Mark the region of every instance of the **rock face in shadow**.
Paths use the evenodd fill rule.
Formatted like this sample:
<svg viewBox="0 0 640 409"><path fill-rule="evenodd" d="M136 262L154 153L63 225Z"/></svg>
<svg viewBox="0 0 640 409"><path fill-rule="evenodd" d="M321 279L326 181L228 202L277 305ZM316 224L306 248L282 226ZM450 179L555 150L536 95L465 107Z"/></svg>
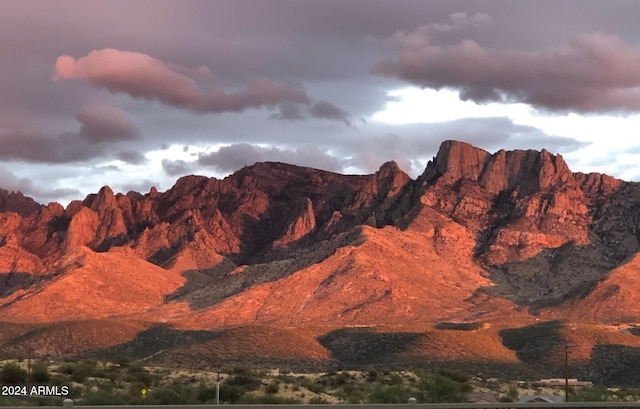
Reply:
<svg viewBox="0 0 640 409"><path fill-rule="evenodd" d="M14 212L19 214L20 216L25 217L38 211L41 206L31 198L25 196L20 192L10 192L1 188L0 189L0 213L9 212Z"/></svg>

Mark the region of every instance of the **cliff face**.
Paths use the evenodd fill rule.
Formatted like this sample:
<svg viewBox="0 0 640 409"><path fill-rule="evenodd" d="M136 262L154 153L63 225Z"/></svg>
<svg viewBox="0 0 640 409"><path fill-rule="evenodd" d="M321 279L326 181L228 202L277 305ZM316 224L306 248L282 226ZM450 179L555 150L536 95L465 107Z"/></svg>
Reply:
<svg viewBox="0 0 640 409"><path fill-rule="evenodd" d="M632 208L639 203L640 197L628 191L638 184L627 183L605 175L572 173L560 155L553 155L546 151L500 151L493 154L465 143L446 141L433 161L418 180L422 182L422 202L454 220L475 236L474 257L484 264L496 286L488 290L490 294L503 296L519 303L540 307L562 303L569 298L583 295L610 270L640 249L637 238L637 223Z"/></svg>
<svg viewBox="0 0 640 409"><path fill-rule="evenodd" d="M139 309L151 319L171 320L172 314L182 314L182 322L196 322L187 316L194 310L212 324L278 320L289 323L315 321L371 322L376 316L388 323L395 317L432 322L495 316L524 307L535 313L567 303L578 303L607 277L608 273L640 249L640 187L605 175L572 173L560 155L530 150L488 152L462 142L446 141L420 177L413 181L393 162L385 163L375 175L345 175L278 163L257 163L221 180L199 176L185 176L166 192L116 194L108 187L64 208L54 203L44 207L19 194L0 191L0 278L22 274L45 277L30 287L31 278L5 290L0 309L0 321L7 319L10 311L26 311L48 288L74 272L83 276L72 281L89 283L91 275L112 274L120 280L134 280L134 275L111 271L117 258L134 258L146 280L152 280L159 266L169 273L163 301L154 308L149 300ZM436 297L444 291L452 296L435 302L420 301L419 293ZM75 317L104 316L90 309ZM297 296L279 297L280 285ZM181 273L187 281L176 289ZM128 305L128 313L136 313L136 306ZM103 291L92 287L93 297ZM154 287L156 297L164 290ZM243 314L234 312L245 305Z"/></svg>

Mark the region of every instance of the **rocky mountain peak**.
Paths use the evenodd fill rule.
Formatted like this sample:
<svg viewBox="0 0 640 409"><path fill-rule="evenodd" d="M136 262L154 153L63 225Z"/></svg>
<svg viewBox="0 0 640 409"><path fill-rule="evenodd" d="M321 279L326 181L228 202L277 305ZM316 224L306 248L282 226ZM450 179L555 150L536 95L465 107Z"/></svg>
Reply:
<svg viewBox="0 0 640 409"><path fill-rule="evenodd" d="M93 210L99 213L107 209L111 209L117 206L117 203L115 195L112 189L108 186L103 186L93 200L89 207Z"/></svg>
<svg viewBox="0 0 640 409"><path fill-rule="evenodd" d="M26 197L20 192L8 191L0 188L0 212L14 212L24 217L36 212L42 207L30 197Z"/></svg>
<svg viewBox="0 0 640 409"><path fill-rule="evenodd" d="M442 143L438 153L433 162L429 163L423 177L430 183L439 180L441 184L449 185L465 179L478 184L494 194L506 190L518 189L521 195L527 195L539 189L544 189L575 182L575 177L560 154L555 155L545 150L540 151L532 150L517 150L509 151L501 150L493 154L464 142L449 140Z"/></svg>
<svg viewBox="0 0 640 409"><path fill-rule="evenodd" d="M412 180L404 171L403 172L395 161L389 161L382 165L375 175L375 179L377 183L377 192L387 197L393 196L399 193L404 186Z"/></svg>
<svg viewBox="0 0 640 409"><path fill-rule="evenodd" d="M490 155L487 151L476 147L468 143L452 140L447 140L442 143L434 160L427 165L424 175L428 181L440 178L447 181L452 182L465 178L477 181Z"/></svg>

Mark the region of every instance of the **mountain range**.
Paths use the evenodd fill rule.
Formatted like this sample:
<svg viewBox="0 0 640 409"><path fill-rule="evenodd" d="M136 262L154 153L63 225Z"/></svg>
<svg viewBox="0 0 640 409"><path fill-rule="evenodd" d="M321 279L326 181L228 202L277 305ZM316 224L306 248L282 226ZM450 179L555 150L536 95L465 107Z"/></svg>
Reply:
<svg viewBox="0 0 640 409"><path fill-rule="evenodd" d="M413 180L393 162L385 163L372 175L345 175L280 163L255 163L223 179L183 176L166 192L116 194L108 187L64 207L54 202L44 206L18 192L0 191L0 356L24 355L29 348L42 357L102 357L125 355L161 364L186 364L207 367L234 364L297 366L453 365L486 373L496 371L513 376L549 376L561 374L565 345L569 345L572 373L608 384L639 384L640 376L628 374L640 361L640 193L640 184L601 174L572 173L561 155L531 150L489 152L460 141L445 141L421 175Z"/></svg>

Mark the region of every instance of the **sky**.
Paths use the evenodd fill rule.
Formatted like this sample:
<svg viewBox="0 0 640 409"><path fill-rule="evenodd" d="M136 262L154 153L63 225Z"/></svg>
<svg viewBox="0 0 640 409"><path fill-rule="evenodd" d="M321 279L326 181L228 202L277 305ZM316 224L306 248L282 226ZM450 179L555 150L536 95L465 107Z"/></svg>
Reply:
<svg viewBox="0 0 640 409"><path fill-rule="evenodd" d="M444 139L463 140L492 152L502 149L545 149L563 156L573 171L606 173L627 180L640 180L640 61L640 2L633 0L465 0L203 0L96 0L88 1L0 0L0 188L24 193L42 203L56 201L65 204L109 185L115 192L168 190L181 175L198 174L221 178L258 161L276 161L350 174L374 173L385 161L394 160L413 177L420 175Z"/></svg>

